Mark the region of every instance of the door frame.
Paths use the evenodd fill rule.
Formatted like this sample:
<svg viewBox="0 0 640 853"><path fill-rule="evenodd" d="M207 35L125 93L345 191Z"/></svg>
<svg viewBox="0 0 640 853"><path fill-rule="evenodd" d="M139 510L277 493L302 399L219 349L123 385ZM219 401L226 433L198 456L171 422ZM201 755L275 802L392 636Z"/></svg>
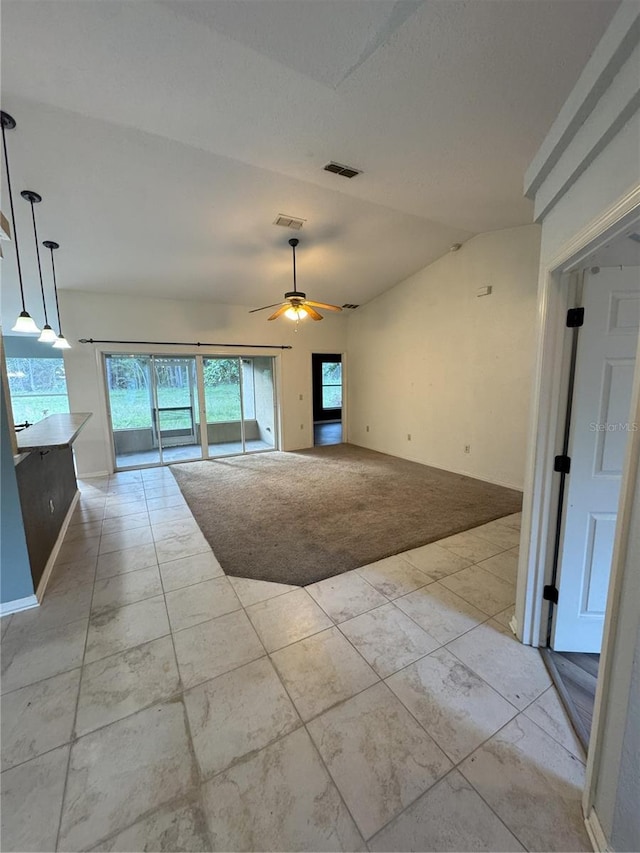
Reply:
<svg viewBox="0 0 640 853"><path fill-rule="evenodd" d="M342 368L342 408L341 412L342 442L346 443L348 439L347 421L348 417L348 354L344 351L337 353L335 349L329 350L319 350L315 349L309 353L308 368L308 375L310 392L309 395L309 404L307 408L311 426L311 447L314 447L314 433L313 428L314 424L313 407L313 355L340 355Z"/></svg>
<svg viewBox="0 0 640 853"><path fill-rule="evenodd" d="M640 218L640 185L635 187L560 247L557 253L539 272L537 351L531 407L517 587L516 614L512 626L521 642L534 646L545 646L549 604L543 600L543 587L549 580L555 535L558 484L552 468L563 418L568 376L568 336L565 321L570 299L570 279L566 274L577 268L594 251L625 231L631 223ZM631 433L628 442L623 472L605 620L601 658L583 799L583 809L589 829L602 748L606 722L602 699L608 695L612 675L610 663L616 638L619 633L618 617L637 471L640 465L640 433ZM640 402L640 354L635 367L632 396L632 415Z"/></svg>

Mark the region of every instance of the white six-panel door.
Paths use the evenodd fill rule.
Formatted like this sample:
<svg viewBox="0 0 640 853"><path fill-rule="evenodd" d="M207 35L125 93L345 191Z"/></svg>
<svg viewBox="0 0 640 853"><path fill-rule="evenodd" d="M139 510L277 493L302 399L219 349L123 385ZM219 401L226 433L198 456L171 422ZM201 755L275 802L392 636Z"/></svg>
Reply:
<svg viewBox="0 0 640 853"><path fill-rule="evenodd" d="M585 313L584 325L579 332L569 452L571 467L567 480L562 526L558 581L559 601L555 609L551 645L558 651L600 652L624 456L629 431L640 427L628 421L640 318L640 267L601 268L599 273L586 275L583 302Z"/></svg>

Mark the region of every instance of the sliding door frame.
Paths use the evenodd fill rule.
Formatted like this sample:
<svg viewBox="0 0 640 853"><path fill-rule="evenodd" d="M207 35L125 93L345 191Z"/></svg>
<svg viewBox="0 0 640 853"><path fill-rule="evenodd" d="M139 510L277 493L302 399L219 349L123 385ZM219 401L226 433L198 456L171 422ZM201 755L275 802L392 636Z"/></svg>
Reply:
<svg viewBox="0 0 640 853"><path fill-rule="evenodd" d="M110 472L115 472L164 467L168 464L164 462L160 445L159 450L160 461L147 464L140 464L133 466L118 466L116 453L106 363L107 356L124 356L128 355L167 358L194 358L196 365L196 384L199 400L198 411L200 422L200 438L202 455L199 459L186 461L200 461L208 459L220 459L242 455L251 455L276 451L280 449L282 441L281 392L280 376L281 372L281 353L276 353L267 355L262 351L253 351L249 348L238 355L219 351L202 352L202 348L191 352L183 347L175 347L167 345L167 351L151 351L139 345L112 345L107 346L94 345L98 366L98 374L103 379L101 392L103 407L105 441L109 451ZM210 456L207 429L206 400L204 394L204 376L203 367L205 358L239 359L242 452ZM274 418L274 445L270 448L252 451L248 454L246 450L242 369L242 360L266 357L271 359L272 368L271 372ZM154 381L153 392L157 408L157 400Z"/></svg>

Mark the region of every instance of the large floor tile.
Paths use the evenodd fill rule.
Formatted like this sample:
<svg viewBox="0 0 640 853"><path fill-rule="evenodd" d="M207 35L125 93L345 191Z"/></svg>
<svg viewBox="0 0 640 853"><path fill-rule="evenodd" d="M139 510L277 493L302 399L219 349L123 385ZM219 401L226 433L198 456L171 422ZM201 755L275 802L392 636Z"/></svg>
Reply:
<svg viewBox="0 0 640 853"><path fill-rule="evenodd" d="M177 506L186 506L186 502L180 492L172 492L174 491L154 497L147 497L147 508L149 512L152 512L159 509L165 509Z"/></svg>
<svg viewBox="0 0 640 853"><path fill-rule="evenodd" d="M470 756L460 767L461 771L507 826L529 850L556 851L588 851L591 847L585 828L581 805L582 788L584 783L584 765L523 715L519 716Z"/></svg>
<svg viewBox="0 0 640 853"><path fill-rule="evenodd" d="M496 614L515 602L516 590L515 585L502 580L494 574L483 569L476 565L460 571L441 580L441 584L489 616Z"/></svg>
<svg viewBox="0 0 640 853"><path fill-rule="evenodd" d="M477 563L494 555L505 549L500 546L496 546L485 539L476 535L471 531L466 531L438 541L438 545L468 560L473 563Z"/></svg>
<svg viewBox="0 0 640 853"><path fill-rule="evenodd" d="M422 572L409 562L400 556L396 555L358 569L357 572L380 593L389 599L394 599L432 582L432 578Z"/></svg>
<svg viewBox="0 0 640 853"><path fill-rule="evenodd" d="M201 532L200 528L195 520L192 516L183 516L183 517L167 521L156 523L152 522L152 530L154 541L158 542L162 540L184 535Z"/></svg>
<svg viewBox="0 0 640 853"><path fill-rule="evenodd" d="M402 557L427 575L430 579L435 581L461 569L468 567L471 563L468 559L459 556L435 543L431 543L403 553Z"/></svg>
<svg viewBox="0 0 640 853"><path fill-rule="evenodd" d="M232 586L226 577L221 577L166 593L166 602L172 631L178 631L241 608L241 604Z"/></svg>
<svg viewBox="0 0 640 853"><path fill-rule="evenodd" d="M243 606L246 607L295 590L300 588L294 585L263 581L247 578L228 576L230 582L234 588Z"/></svg>
<svg viewBox="0 0 640 853"><path fill-rule="evenodd" d="M47 586L46 594L49 595L59 592L65 591L87 583L93 583L96 573L97 557L91 557L68 563L62 564L56 563L54 567Z"/></svg>
<svg viewBox="0 0 640 853"><path fill-rule="evenodd" d="M336 623L344 621L386 603L387 599L356 572L352 571L310 585L304 588L330 617Z"/></svg>
<svg viewBox="0 0 640 853"><path fill-rule="evenodd" d="M74 562L79 560L96 556L98 552L100 540L100 536L90 537L63 543L58 554L56 562L61 563L65 563Z"/></svg>
<svg viewBox="0 0 640 853"><path fill-rule="evenodd" d="M76 735L80 736L138 711L150 705L174 696L181 689L171 636L166 636L86 665L83 670L78 705L76 724Z"/></svg>
<svg viewBox="0 0 640 853"><path fill-rule="evenodd" d="M110 534L103 534L100 543L99 554L104 554L131 548L136 548L142 545L151 544L153 541L152 531L151 527L145 526L138 527L121 530Z"/></svg>
<svg viewBox="0 0 640 853"><path fill-rule="evenodd" d="M449 652L445 649L439 649L390 677L386 683L454 763L458 763L518 713L516 708L497 693Z"/></svg>
<svg viewBox="0 0 640 853"><path fill-rule="evenodd" d="M178 632L173 636L180 674L185 688L194 686L252 661L264 655L264 649L252 625L244 612L240 610Z"/></svg>
<svg viewBox="0 0 640 853"><path fill-rule="evenodd" d="M487 540L491 543L504 549L514 548L518 546L520 541L520 533L519 529L514 528L497 520L472 529L473 534Z"/></svg>
<svg viewBox="0 0 640 853"><path fill-rule="evenodd" d="M94 587L92 605L92 614L99 614L119 607L162 594L163 590L160 578L160 574L157 565L148 568L120 574L97 580Z"/></svg>
<svg viewBox="0 0 640 853"><path fill-rule="evenodd" d="M140 528L145 528L150 526L149 513L145 510L137 513L121 517L105 519L102 525L102 535L110 535Z"/></svg>
<svg viewBox="0 0 640 853"><path fill-rule="evenodd" d="M451 768L451 763L385 684L377 684L310 722L308 729L361 832L366 839L372 836Z"/></svg>
<svg viewBox="0 0 640 853"><path fill-rule="evenodd" d="M186 505L154 510L149 513L149 518L152 525L159 525L165 523L172 522L178 519L192 519L193 517L190 508Z"/></svg>
<svg viewBox="0 0 640 853"><path fill-rule="evenodd" d="M4 637L8 628L12 618L11 614L0 617L0 638Z"/></svg>
<svg viewBox="0 0 640 853"><path fill-rule="evenodd" d="M378 674L383 678L436 649L441 644L416 624L393 604L389 603L383 607L378 608L341 624L340 629Z"/></svg>
<svg viewBox="0 0 640 853"><path fill-rule="evenodd" d="M181 534L155 542L156 553L159 562L161 563L179 559L201 553L211 551L210 546L200 531L196 530Z"/></svg>
<svg viewBox="0 0 640 853"><path fill-rule="evenodd" d="M144 710L81 738L72 747L68 779L60 831L60 847L64 850L84 850L133 823L146 812L184 794L197 783L197 774L189 746L184 708L181 702L176 701Z"/></svg>
<svg viewBox="0 0 640 853"><path fill-rule="evenodd" d="M107 853L131 853L131 851L154 851L158 853L175 853L175 851L208 851L212 849L203 812L196 798L192 798L187 801L162 807L146 817L92 849L94 851L103 851Z"/></svg>
<svg viewBox="0 0 640 853"><path fill-rule="evenodd" d="M332 628L286 647L272 654L273 661L301 717L306 721L331 707L338 702L347 699L378 681L378 676L336 628Z"/></svg>
<svg viewBox="0 0 640 853"><path fill-rule="evenodd" d="M480 851L520 851L525 850L458 771L453 770L396 818L369 842L369 849L377 853L388 851L469 851L473 853Z"/></svg>
<svg viewBox="0 0 640 853"><path fill-rule="evenodd" d="M163 595L124 606L92 617L90 621L85 660L88 663L169 634L170 629Z"/></svg>
<svg viewBox="0 0 640 853"><path fill-rule="evenodd" d="M114 498L108 504L105 508L104 520L139 514L144 506L143 500L125 501Z"/></svg>
<svg viewBox="0 0 640 853"><path fill-rule="evenodd" d="M446 646L459 659L480 676L504 697L518 708L523 709L548 688L552 683L538 649L521 644L513 635L509 629L504 628L492 620L477 627L450 643Z"/></svg>
<svg viewBox="0 0 640 853"><path fill-rule="evenodd" d="M586 757L580 741L576 734L555 688L552 686L530 705L526 709L524 713L528 718L537 723L539 727L570 752L584 763Z"/></svg>
<svg viewBox="0 0 640 853"><path fill-rule="evenodd" d="M166 592L222 576L224 573L213 553L210 551L171 561L160 563L160 570L163 586Z"/></svg>
<svg viewBox="0 0 640 853"><path fill-rule="evenodd" d="M96 577L100 579L157 565L158 561L154 544L146 544L141 546L117 551L98 556Z"/></svg>
<svg viewBox="0 0 640 853"><path fill-rule="evenodd" d="M513 605L493 616L493 620L513 633L511 627L511 623L515 616L515 606Z"/></svg>
<svg viewBox="0 0 640 853"><path fill-rule="evenodd" d="M520 530L521 526L522 514L523 513L519 512L517 513L502 517L498 521L502 524L511 527L515 529Z"/></svg>
<svg viewBox="0 0 640 853"><path fill-rule="evenodd" d="M486 560L479 563L479 567L494 574L502 580L515 585L517 580L517 574L519 557L517 549L512 549L500 553Z"/></svg>
<svg viewBox="0 0 640 853"><path fill-rule="evenodd" d="M64 543L82 541L87 539L102 536L103 521L95 521L84 524L77 524L69 527L65 533L64 539Z"/></svg>
<svg viewBox="0 0 640 853"><path fill-rule="evenodd" d="M27 634L32 635L68 623L88 618L90 610L93 586L91 582L61 590L48 592L41 605L15 614L6 637L7 643Z"/></svg>
<svg viewBox="0 0 640 853"><path fill-rule="evenodd" d="M349 851L362 850L362 840L335 786L329 777L304 729L300 729L257 753L254 757L231 768L203 786L202 797L213 850L226 851Z"/></svg>
<svg viewBox="0 0 640 853"><path fill-rule="evenodd" d="M207 778L225 769L243 757L262 748L301 725L300 719L269 659L264 657L200 685L185 693L185 701L196 758L203 778Z"/></svg>
<svg viewBox="0 0 640 853"><path fill-rule="evenodd" d="M8 692L49 677L78 667L82 664L88 621L84 619L55 627L36 634L26 633L9 642L3 639L2 652L2 675L1 684L2 692Z"/></svg>
<svg viewBox="0 0 640 853"><path fill-rule="evenodd" d="M42 851L49 853L56 849L56 840L63 797L69 750L69 746L63 746L3 773L1 777L2 820L1 825L2 850L7 851Z"/></svg>
<svg viewBox="0 0 640 853"><path fill-rule="evenodd" d="M395 600L394 604L442 644L447 643L486 620L486 615L437 582Z"/></svg>
<svg viewBox="0 0 640 853"><path fill-rule="evenodd" d="M304 589L298 589L287 594L258 603L247 608L247 613L266 648L269 653L332 626L332 622L324 612L312 599Z"/></svg>
<svg viewBox="0 0 640 853"><path fill-rule="evenodd" d="M71 738L81 669L76 669L2 695L0 702L1 715L2 771L15 766L68 742Z"/></svg>

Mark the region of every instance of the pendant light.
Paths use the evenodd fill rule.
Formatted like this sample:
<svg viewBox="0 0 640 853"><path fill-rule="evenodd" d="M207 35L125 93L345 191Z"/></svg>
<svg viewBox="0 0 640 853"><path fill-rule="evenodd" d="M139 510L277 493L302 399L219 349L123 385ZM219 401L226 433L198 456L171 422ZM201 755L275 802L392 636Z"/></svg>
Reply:
<svg viewBox="0 0 640 853"><path fill-rule="evenodd" d="M41 265L34 204L42 202L42 198L38 193L28 190L21 191L21 196L31 204L31 209L37 262L44 312L45 323L39 338L39 342L48 343L53 344L57 339L56 333L48 323L47 309Z"/></svg>
<svg viewBox="0 0 640 853"><path fill-rule="evenodd" d="M44 241L43 245L50 250L54 289L58 322L59 333L53 345L53 348L64 349L69 349L71 346L63 335L60 318L59 304L56 277L53 251L59 248L59 244L53 241Z"/></svg>
<svg viewBox="0 0 640 853"><path fill-rule="evenodd" d="M5 131L16 128L16 123L12 116L0 110L0 122L2 129L3 148L5 164L14 242L22 305L22 309L11 331L30 334L38 334L40 330L26 310L24 291L15 218L8 157Z"/></svg>

